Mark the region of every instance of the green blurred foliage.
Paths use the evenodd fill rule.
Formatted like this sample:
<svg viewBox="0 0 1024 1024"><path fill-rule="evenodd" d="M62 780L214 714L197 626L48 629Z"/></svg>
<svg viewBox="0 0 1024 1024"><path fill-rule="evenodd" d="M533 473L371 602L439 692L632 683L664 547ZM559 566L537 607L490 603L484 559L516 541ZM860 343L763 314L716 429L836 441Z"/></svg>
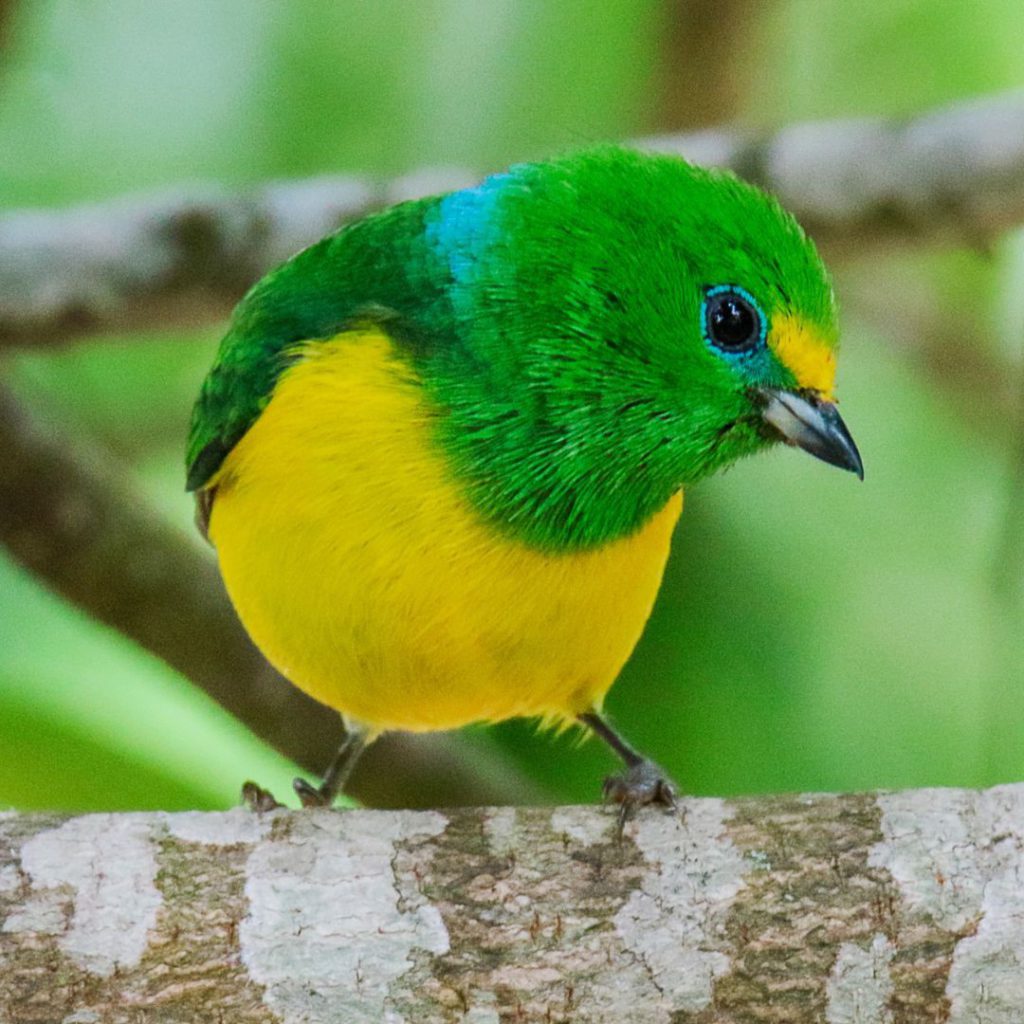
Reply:
<svg viewBox="0 0 1024 1024"><path fill-rule="evenodd" d="M1024 776L1021 610L998 580L1024 576L1024 565L1003 559L1018 505L1011 490L1024 318L1024 241L1017 235L986 256L963 252L895 254L836 267L846 333L840 380L843 407L866 459L865 485L786 450L750 462L691 491L664 588L648 632L608 703L625 732L696 793L944 784L980 785ZM117 0L16 3L0 70L0 205L64 205L196 178L233 183L347 170L393 175L426 164L491 168L516 159L688 123L685 110L664 109L673 3L629 0L425 0L418 2L190 0L148 5ZM239 779L253 775L285 792L290 767L164 665L72 610L0 556L0 803L29 808L216 807L233 803ZM913 112L927 106L1024 83L1024 7L1016 0L767 0L741 3L745 31L722 36L707 28L707 60L729 59L743 86L736 120L761 127L803 118ZM181 490L181 449L189 407L217 339L213 329L199 335L100 339L53 353L21 353L1 365L23 393L70 429L106 445L170 521L187 530L192 512ZM591 800L611 759L598 745L537 736L529 724L511 723L481 732L472 749L507 753L555 799Z"/></svg>

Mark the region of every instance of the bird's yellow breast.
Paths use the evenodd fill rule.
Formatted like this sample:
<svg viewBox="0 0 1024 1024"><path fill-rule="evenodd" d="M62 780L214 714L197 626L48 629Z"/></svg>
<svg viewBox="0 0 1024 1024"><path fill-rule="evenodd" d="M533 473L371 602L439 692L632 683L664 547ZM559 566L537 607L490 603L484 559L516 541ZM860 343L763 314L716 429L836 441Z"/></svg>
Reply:
<svg viewBox="0 0 1024 1024"><path fill-rule="evenodd" d="M426 397L413 370L380 332L348 332L331 341L311 344L280 380L266 409L228 457L219 477L209 528L232 601L255 642L281 672L314 697L375 729L431 730L522 715L568 718L599 704L638 640L655 599L682 502L680 493L634 535L585 553L545 554L507 537L480 519L459 490L433 437L439 411Z"/></svg>

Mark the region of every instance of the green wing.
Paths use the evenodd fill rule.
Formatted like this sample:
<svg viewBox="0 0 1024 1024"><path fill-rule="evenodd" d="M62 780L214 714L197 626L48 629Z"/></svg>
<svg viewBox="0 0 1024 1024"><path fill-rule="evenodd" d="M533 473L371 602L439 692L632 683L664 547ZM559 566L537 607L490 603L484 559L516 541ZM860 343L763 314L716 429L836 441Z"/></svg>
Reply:
<svg viewBox="0 0 1024 1024"><path fill-rule="evenodd" d="M425 333L424 324L436 320L443 297L443 268L424 239L423 222L437 199L427 199L400 205L347 227L303 251L259 281L238 305L194 408L187 449L187 490L196 491L205 487L269 401L280 374L288 367L292 348L299 342L331 338L353 324L370 319L388 324L389 332L412 339Z"/></svg>

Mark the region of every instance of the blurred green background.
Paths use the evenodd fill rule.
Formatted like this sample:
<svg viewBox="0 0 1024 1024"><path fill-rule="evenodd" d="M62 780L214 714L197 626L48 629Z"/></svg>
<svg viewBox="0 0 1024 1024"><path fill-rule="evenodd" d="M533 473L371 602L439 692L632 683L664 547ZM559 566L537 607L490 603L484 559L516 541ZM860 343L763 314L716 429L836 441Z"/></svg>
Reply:
<svg viewBox="0 0 1024 1024"><path fill-rule="evenodd" d="M840 383L844 414L866 459L866 484L789 451L777 451L690 490L662 596L644 639L607 705L627 735L697 794L995 783L1024 777L1024 702L1020 459L1021 354L1024 331L1024 235L1018 231L989 250L849 254L833 264L845 324ZM691 0L422 0L416 2L25 0L6 5L0 49L0 206L60 206L202 178L235 185L328 172L402 173L424 165L464 165L482 170L596 141L728 121L764 129L805 118L909 113L1024 83L1024 6L1017 0ZM223 807L235 802L240 780L251 775L284 792L294 769L163 664L51 595L0 553L0 806L75 808ZM99 439L175 527L191 531L191 505L182 491L182 446L190 406L219 336L215 328L197 334L99 338L64 348L7 355L0 369L24 397L77 435ZM527 723L476 731L474 756L511 758L549 800L593 800L612 758L598 745L537 736Z"/></svg>

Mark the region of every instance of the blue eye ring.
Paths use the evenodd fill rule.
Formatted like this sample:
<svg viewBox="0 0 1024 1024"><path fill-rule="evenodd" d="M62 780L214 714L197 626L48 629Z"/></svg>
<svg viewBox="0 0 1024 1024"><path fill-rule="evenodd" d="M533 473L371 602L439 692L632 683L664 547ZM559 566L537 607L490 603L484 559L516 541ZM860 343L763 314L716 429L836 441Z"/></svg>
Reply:
<svg viewBox="0 0 1024 1024"><path fill-rule="evenodd" d="M745 357L765 346L767 334L767 320L758 303L751 294L740 286L730 284L707 288L701 308L701 329L706 342L717 352L728 357Z"/></svg>

